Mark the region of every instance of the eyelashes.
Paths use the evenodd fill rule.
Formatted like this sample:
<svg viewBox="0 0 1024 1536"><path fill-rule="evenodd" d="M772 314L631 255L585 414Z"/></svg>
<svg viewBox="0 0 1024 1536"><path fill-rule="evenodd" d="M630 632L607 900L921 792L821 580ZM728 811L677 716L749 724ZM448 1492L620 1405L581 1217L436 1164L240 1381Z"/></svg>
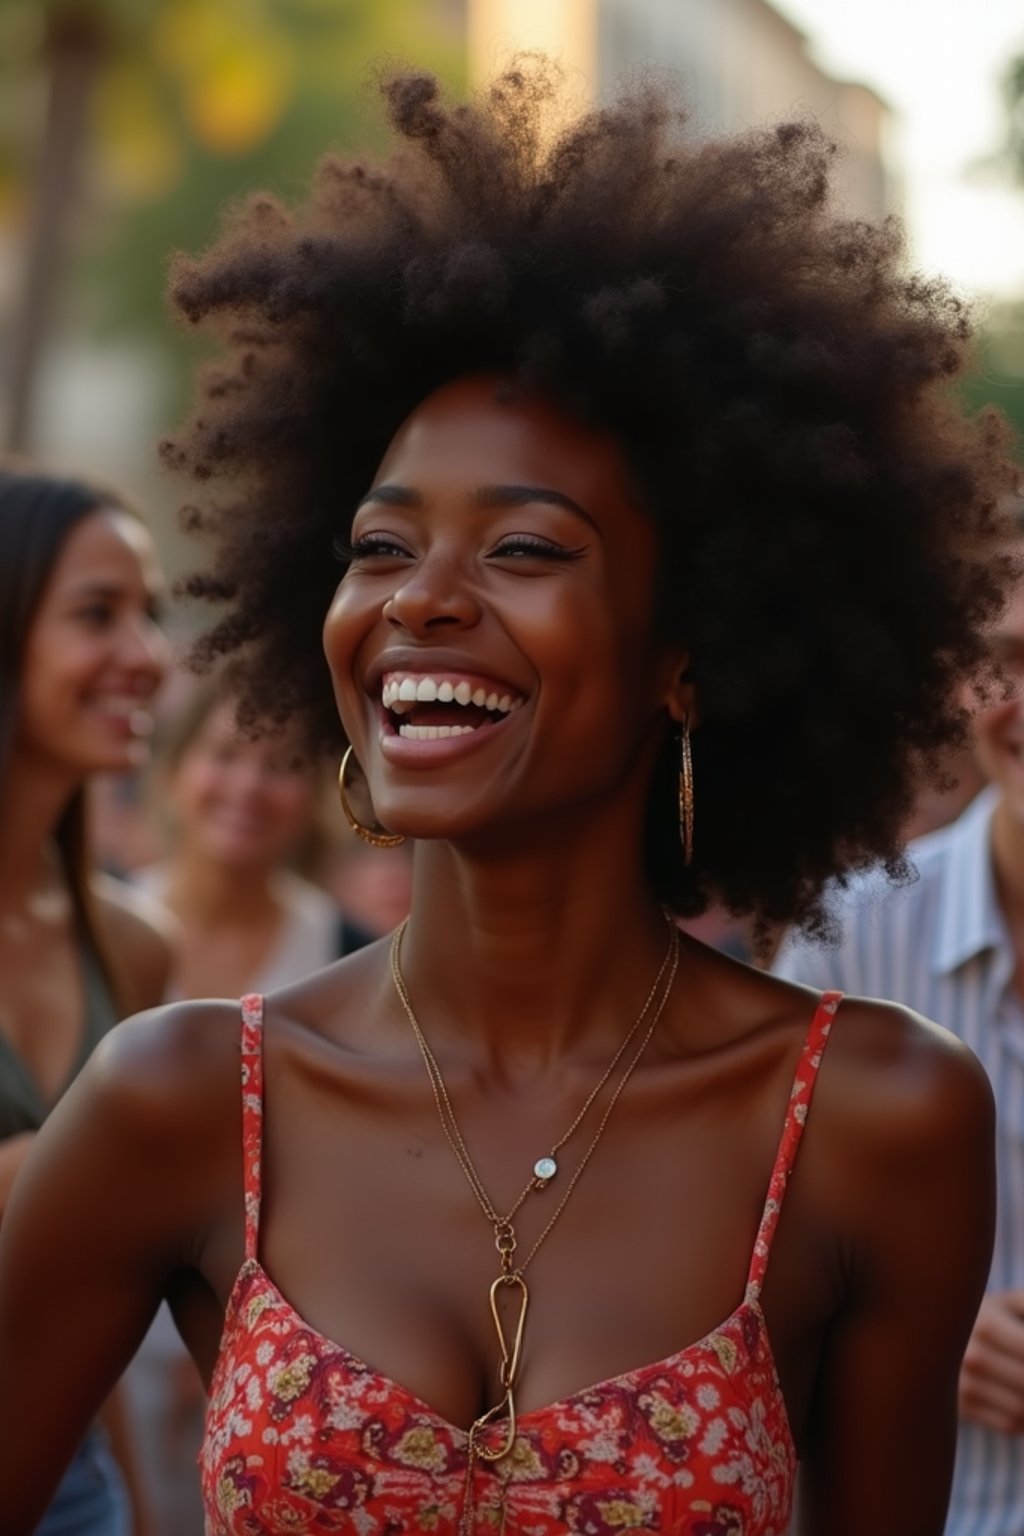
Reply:
<svg viewBox="0 0 1024 1536"><path fill-rule="evenodd" d="M531 556L559 561L571 561L578 558L584 553L584 549L573 549L551 543L546 540L526 535L515 535L501 540L492 552L492 557L527 557Z"/></svg>
<svg viewBox="0 0 1024 1536"><path fill-rule="evenodd" d="M491 559L519 559L532 558L565 562L580 558L586 551L582 548L568 548L535 536L525 535L511 535L501 539L486 556ZM370 536L350 542L337 535L332 542L332 551L336 559L347 565L356 560L376 557L410 559L415 557L406 547L385 536Z"/></svg>

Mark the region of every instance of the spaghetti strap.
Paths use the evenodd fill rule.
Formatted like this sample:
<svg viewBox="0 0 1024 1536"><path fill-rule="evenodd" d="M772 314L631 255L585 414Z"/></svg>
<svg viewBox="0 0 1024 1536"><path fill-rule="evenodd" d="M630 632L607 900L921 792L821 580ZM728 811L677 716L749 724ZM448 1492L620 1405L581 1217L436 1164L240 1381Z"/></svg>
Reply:
<svg viewBox="0 0 1024 1536"><path fill-rule="evenodd" d="M261 1194L262 1124L263 1114L263 1062L262 1045L263 1023L263 997L251 993L242 998L241 1063L243 1159L245 1225L245 1260L254 1262L258 1256L259 1225Z"/></svg>
<svg viewBox="0 0 1024 1536"><path fill-rule="evenodd" d="M783 1201L787 1182L795 1162L822 1056L842 993L833 991L822 994L808 1030L795 1073L778 1148L769 1183L768 1192L753 1250L746 1286L746 1300L750 1302L759 1299L772 1243Z"/></svg>

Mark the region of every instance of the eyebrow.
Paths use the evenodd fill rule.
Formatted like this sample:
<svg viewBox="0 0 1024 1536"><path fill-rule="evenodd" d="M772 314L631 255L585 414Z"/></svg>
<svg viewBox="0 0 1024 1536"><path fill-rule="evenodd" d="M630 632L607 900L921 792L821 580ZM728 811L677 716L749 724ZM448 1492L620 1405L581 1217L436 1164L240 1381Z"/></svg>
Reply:
<svg viewBox="0 0 1024 1536"><path fill-rule="evenodd" d="M564 493L551 488L531 485L496 485L479 486L469 497L470 505L478 509L497 507L515 507L537 504L557 506L580 518L596 529L597 525L593 517L576 501ZM423 496L412 488L387 483L373 488L362 498L360 505L372 504L415 509L423 506Z"/></svg>
<svg viewBox="0 0 1024 1536"><path fill-rule="evenodd" d="M66 600L72 602L101 599L106 600L118 600L124 597L129 588L127 583L92 580L87 578L71 586L66 590ZM165 598L165 590L162 584L153 585L145 583L143 589L144 594L150 601L159 602Z"/></svg>
<svg viewBox="0 0 1024 1536"><path fill-rule="evenodd" d="M85 579L68 587L67 596L73 600L98 597L109 598L115 598L121 596L126 588L122 585L111 582Z"/></svg>

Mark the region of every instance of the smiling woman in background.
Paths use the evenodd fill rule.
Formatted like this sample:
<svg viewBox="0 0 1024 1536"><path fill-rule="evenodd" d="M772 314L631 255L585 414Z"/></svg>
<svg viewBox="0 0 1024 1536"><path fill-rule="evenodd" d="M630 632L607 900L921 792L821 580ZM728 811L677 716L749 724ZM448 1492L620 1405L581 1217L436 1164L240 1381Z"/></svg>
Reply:
<svg viewBox="0 0 1024 1536"><path fill-rule="evenodd" d="M147 761L152 702L170 657L153 613L163 587L151 539L138 517L114 494L81 483L0 468L0 1215L7 1205L12 1183L46 1117L116 1018L159 1002L169 970L167 941L133 893L91 871L86 833L85 787L91 775L138 769ZM89 1432L38 1531L63 1536L115 1536L128 1529L124 1490L99 1429ZM9 1377L4 1392L18 1392Z"/></svg>
<svg viewBox="0 0 1024 1536"><path fill-rule="evenodd" d="M137 873L136 882L171 912L178 926L174 966L167 984L167 999L274 990L325 966L340 955L343 934L339 908L325 892L297 874L291 863L315 840L323 786L321 767L294 726L275 729L239 726L236 698L213 679L195 688L172 717L162 721L150 788L167 841L165 860ZM161 1308L126 1376L125 1386L157 1531L168 1536L199 1536L203 1525L196 1456L200 1445L205 1394L166 1308ZM343 935L356 947L352 930Z"/></svg>
<svg viewBox="0 0 1024 1536"><path fill-rule="evenodd" d="M558 77L536 61L508 70L474 106L445 106L433 79L401 75L385 87L402 151L381 168L326 160L308 206L294 214L254 197L203 259L178 265L173 292L183 314L215 326L228 352L167 458L196 481L191 521L211 534L217 559L191 590L226 604L201 654L228 659L256 716L299 722L346 756L342 795L369 844L416 839L412 914L391 939L265 999L173 1005L117 1031L47 1130L0 1241L0 1378L27 1383L15 1403L0 1394L0 1471L10 1536L25 1536L84 1421L166 1296L211 1392L201 1464L209 1536L311 1533L777 1536L788 1528L801 1458L801 1531L822 1536L940 1536L948 1494L959 1360L984 1286L992 1239L992 1105L984 1074L959 1043L902 1009L783 984L678 934L674 920L717 901L756 922L818 924L827 880L894 853L918 772L965 729L953 681L988 675L983 627L1001 603L994 501L1011 476L998 426L961 418L949 385L964 360L965 317L944 289L906 277L894 233L835 220L827 205L829 146L805 123L712 144L689 139L676 104L652 89L553 132Z"/></svg>
<svg viewBox="0 0 1024 1536"><path fill-rule="evenodd" d="M292 866L315 837L323 774L296 727L240 727L237 717L237 699L212 682L195 691L168 727L154 781L167 831L167 856L161 864L140 873L136 879L174 914L181 932L168 996L184 998L274 990L338 958L340 918L336 905L324 891L298 875Z"/></svg>

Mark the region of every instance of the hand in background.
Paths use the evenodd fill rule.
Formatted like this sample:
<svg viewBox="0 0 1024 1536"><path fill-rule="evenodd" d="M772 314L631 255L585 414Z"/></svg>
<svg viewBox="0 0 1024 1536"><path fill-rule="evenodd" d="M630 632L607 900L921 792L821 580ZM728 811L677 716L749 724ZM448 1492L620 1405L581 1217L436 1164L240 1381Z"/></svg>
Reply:
<svg viewBox="0 0 1024 1536"><path fill-rule="evenodd" d="M965 1353L959 1380L959 1409L961 1417L1006 1434L1024 1433L1024 1289L990 1293L984 1298Z"/></svg>

